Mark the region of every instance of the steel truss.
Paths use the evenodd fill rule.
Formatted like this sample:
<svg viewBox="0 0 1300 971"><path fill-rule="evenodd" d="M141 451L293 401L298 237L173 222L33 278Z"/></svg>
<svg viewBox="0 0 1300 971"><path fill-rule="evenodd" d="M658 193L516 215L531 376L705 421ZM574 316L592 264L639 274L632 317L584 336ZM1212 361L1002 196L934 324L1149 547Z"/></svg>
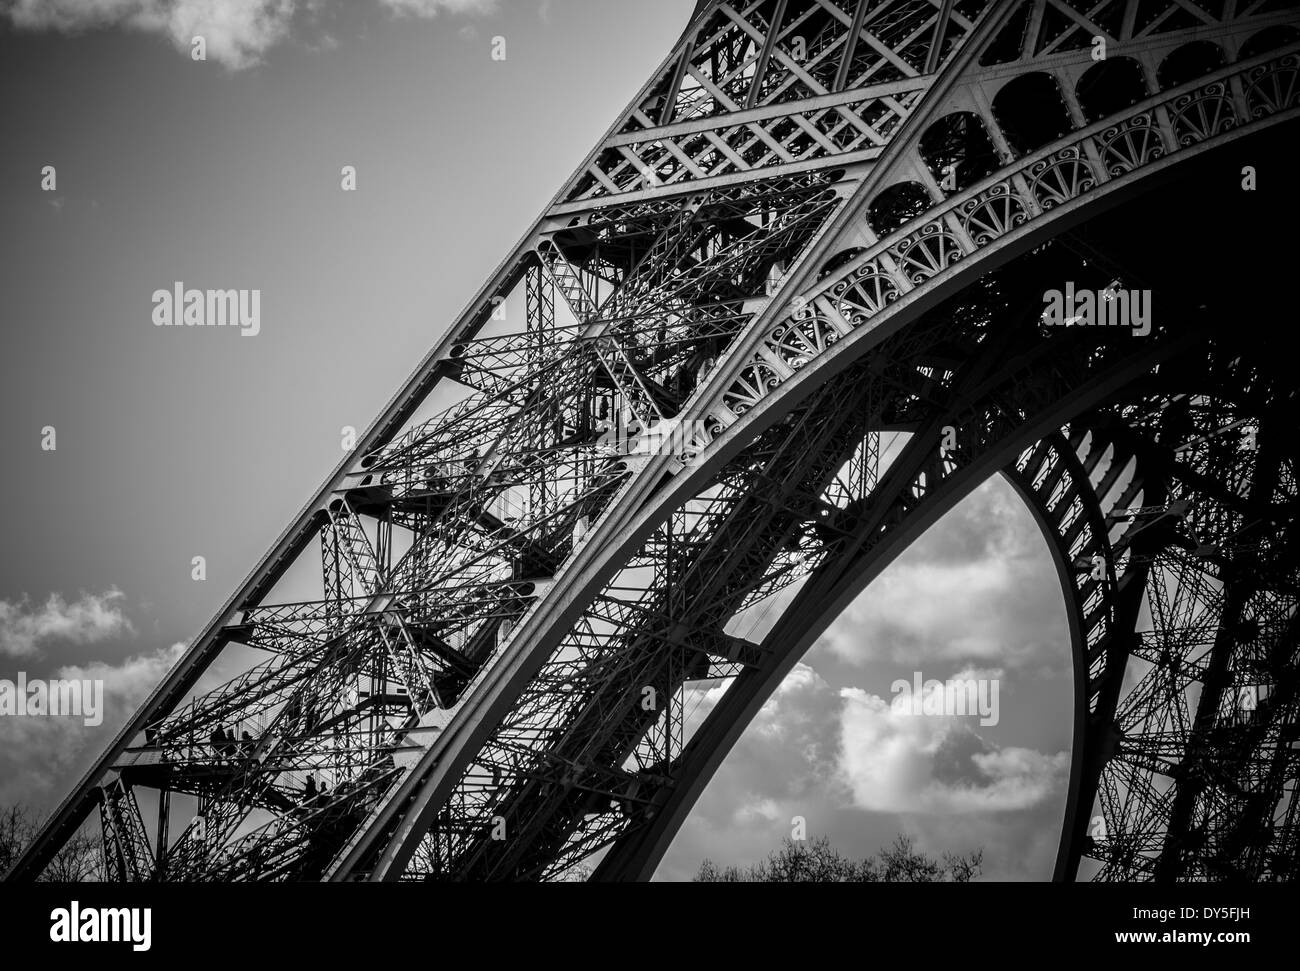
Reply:
<svg viewBox="0 0 1300 971"><path fill-rule="evenodd" d="M1274 376L1191 324L1130 342L1039 329L1041 276L1022 284L999 268L1036 261L1087 280L1103 261L1030 253L1182 165L1297 115L1298 16L1290 4L1043 0L707 0L660 69L362 439L63 804L9 876L32 879L97 806L109 875L118 880L553 879L603 849L596 878L647 877L723 754L823 625L931 522L999 470L1017 486L1052 543L1069 610L1076 661L1075 757L1057 877L1072 878L1086 857L1109 879L1288 879L1295 871L1295 573L1284 553L1293 525L1294 456L1284 436L1294 409ZM1038 73L1054 79L1070 126L1062 136L1022 151L994 104L1009 81ZM1101 117L1090 117L1076 92L1096 36L1139 66L1145 89ZM975 142L949 137L927 158L923 134L960 112L988 133L985 172L946 188L938 164L963 163ZM1211 37L1228 55L1189 80L1162 72L1168 54ZM319 569L319 598L283 603L276 586ZM885 194L907 181L926 201L878 219ZM215 660L252 657L226 684L195 690ZM738 619L771 608L778 616L761 639L741 635ZM707 716L695 711L704 684L726 689ZM673 447L627 447L667 428ZM946 427L960 430L956 449L940 448ZM1249 450L1224 426L1253 431ZM151 837L138 796L158 818Z"/></svg>

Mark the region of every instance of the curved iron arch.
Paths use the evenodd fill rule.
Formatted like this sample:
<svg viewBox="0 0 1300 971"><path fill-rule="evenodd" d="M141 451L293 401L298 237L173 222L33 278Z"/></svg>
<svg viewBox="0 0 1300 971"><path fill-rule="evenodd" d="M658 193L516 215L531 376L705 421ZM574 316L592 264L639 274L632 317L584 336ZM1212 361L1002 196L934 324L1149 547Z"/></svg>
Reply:
<svg viewBox="0 0 1300 971"><path fill-rule="evenodd" d="M1193 157L1236 136L1237 129L1211 126L1174 151L1156 153L1149 147L1117 164L1113 172L1097 168L1093 160L1114 144L1114 133L1126 130L1110 119L1069 136L1073 144L1090 138L1099 139L1095 151L1081 151L1071 146L1052 146L1017 161L1021 171L1036 172L1037 185L1044 185L1043 174L1071 166L1090 174L1087 179L1072 174L1066 182L1054 181L1049 194L1040 197L1039 217L1020 224L1011 223L984 238L979 261L955 259L928 259L912 281L893 273L891 277L903 286L912 285L913 291L888 304L879 316L889 320L889 324L841 329L837 337L822 344L823 349L834 347L836 353L823 353L801 344L799 367L781 366L779 350L755 355L750 375L724 397L723 412L732 415L714 424L714 440L707 450L711 468L718 468L739 451L743 442L790 410L797 396L777 407L775 400L803 388L802 394L842 370L854 356L900 330L904 308L916 315L937 301L936 283L977 276L976 262L982 270L1026 250L1058 229L1061 217L1083 218L1082 208L1095 213L1102 198L1115 202L1122 192L1136 191L1136 183L1181 159ZM903 253L906 248L924 244L928 226L941 226L945 213L976 199L996 198L1003 179L954 196L936 215L904 227L847 265L846 277L886 251L892 255ZM429 755L431 775L413 774L404 785L412 796L399 796L399 801L414 798L425 806L440 805L454 790L456 779L449 771L450 764ZM1145 117L1151 103L1185 106L1206 97L1219 99L1213 76L1206 82L1183 86L1134 107L1135 117ZM392 843L379 864L362 864L353 856L344 861L339 872L356 872L357 867L373 876L391 878L417 848L408 841L400 851ZM532 640L530 666L510 668L513 683L522 684L560 640ZM634 549L653 529L653 514L642 512L634 524L621 527L622 550ZM1225 69L1245 76L1250 72L1268 73L1260 68L1267 62L1289 71L1286 58L1273 56ZM604 581L588 573L570 589L586 591L565 603L586 602ZM679 494L685 482L697 480L698 467L691 467L688 475L677 475L657 499L661 509L670 494ZM808 304L825 314L828 302L817 298L839 282L828 278L813 289ZM472 741L457 741L473 749L486 741L491 727L477 720ZM1241 123L1243 130L1247 125L1282 121L1296 113L1292 108ZM572 605L558 627L569 629L580 617L580 609ZM423 832L428 822L402 824L411 832ZM850 346L864 342L852 355L845 353ZM1062 189L1074 195L1053 196ZM736 438L743 428L745 438Z"/></svg>
<svg viewBox="0 0 1300 971"><path fill-rule="evenodd" d="M125 871L165 873L140 842L129 788L95 784L119 760L143 782L151 759L181 751L194 778L212 771L211 751L184 752L185 733L220 715L221 693L204 709L177 708L181 696L227 638L257 637L293 670L323 658L330 673L339 657L382 656L394 631L403 639L393 657L417 703L392 706L408 721L379 744L347 754L364 760L348 790L319 809L284 811L271 827L234 846L222 845L236 797L267 798L261 785L285 780L221 746L217 837L183 835L165 875L251 879L317 876L351 831L359 836L329 870L336 876L401 875L400 861L467 764L508 696L546 659L547 638L600 590L601 557L650 521L645 514L688 478L679 455L606 467L544 549L487 519L465 497L503 500L510 485L467 424L503 429L521 396L545 388L557 368L533 342L481 331L496 295L525 284L531 322L554 323L544 307L557 291L594 330L637 310L646 292L681 301L681 290L667 285L710 219L718 231L702 252L736 258L735 271L700 284L682 322L710 335L695 355L670 346L654 359L639 353L640 342L663 318L589 341L566 362L598 369L597 398L611 385L639 408L707 422L699 442L713 463L760 427L756 414L791 410L809 376L824 378L889 333L912 340L903 325L966 279L1148 183L1147 177L1236 136L1295 115L1295 51L1253 60L1145 102L1104 128L1080 125L1049 151L1014 163L1007 184L972 187L887 240L843 237L877 186L913 176L923 180L910 137L951 100L991 121L981 87L1033 63L989 73L966 70L1011 9L961 0L946 14L914 9L912 23L904 52L925 75L898 79L887 62L853 52L866 7L818 39L815 56L825 59L847 35L833 97L804 103L788 97L805 80L782 47L780 16L755 3L742 14L711 0L663 67L534 228L363 438L362 450L379 464L344 462L101 759L15 870L23 876L97 804ZM446 540L450 507L462 536L500 542L509 554L491 581L440 594L464 617L465 642L446 643L423 595L410 599L368 549L357 515L387 510L407 525L434 518ZM260 605L278 575L318 531L330 557L325 604ZM474 449L440 455L441 433L419 427L395 437L432 386L450 376L478 392L442 417ZM313 724L296 691L290 704L271 709L288 769L312 755ZM646 806L620 774L573 764L539 782L575 793L618 787L627 808ZM731 114L715 94L678 98L698 45L726 71L719 88L749 105ZM684 643L694 655L713 653L745 666L761 660L743 643ZM807 292L809 269L856 242L863 252ZM455 484L486 476L457 495L426 481L424 459L436 460ZM1117 46L1147 56L1185 36L1176 31L1149 44L1132 34ZM1226 35L1290 18L1290 14L1223 20ZM774 68L747 84L743 75L751 49ZM618 300L601 305L605 276L633 283ZM1017 61L1033 62L1041 50L1028 30ZM748 299L766 276L779 304ZM642 382L637 365L669 374L666 383ZM301 632L339 634L304 651ZM441 726L446 731L432 746L411 741ZM577 527L603 510L605 514L583 541ZM755 233L774 208L789 220ZM922 374L909 393L923 398L933 378ZM752 204L745 185L782 202ZM1082 63L1068 55L1053 72L1067 75ZM879 68L892 80L880 91L869 76ZM383 491L399 479L400 509ZM449 679L474 681L468 700ZM340 492L350 503L333 511L327 501ZM781 308L792 296L805 302L794 314ZM501 786L500 766L489 766L492 788ZM739 32L734 15L756 20ZM161 726L171 748L154 744ZM127 750L143 729L146 745ZM1077 117L1067 84L1061 96ZM576 220L583 232L562 234Z"/></svg>

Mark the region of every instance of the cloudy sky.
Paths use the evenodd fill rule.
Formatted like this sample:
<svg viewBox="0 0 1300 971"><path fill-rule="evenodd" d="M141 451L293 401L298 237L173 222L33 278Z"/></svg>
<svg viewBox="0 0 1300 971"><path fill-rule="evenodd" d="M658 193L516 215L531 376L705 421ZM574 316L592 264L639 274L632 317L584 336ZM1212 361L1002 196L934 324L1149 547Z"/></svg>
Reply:
<svg viewBox="0 0 1300 971"><path fill-rule="evenodd" d="M11 460L4 481L4 554L0 559L0 677L103 677L109 712L98 730L71 720L0 717L0 801L51 807L338 461L342 426L364 427L542 208L680 35L693 0L0 0L0 341L0 447ZM866 855L905 831L930 853L983 847L989 877L1043 879L1051 874L1068 766L1070 691L1065 617L1045 546L1007 486L992 482L940 523L871 587L795 669L724 763L659 870L660 879L688 879L705 855L720 863L750 863L777 845L797 814L847 853ZM233 329L154 328L150 295L179 281L197 287L261 289L262 333L245 341ZM1000 678L1000 721L906 716L889 710L891 682L917 672L935 679L967 675ZM341 166L357 167L358 192L339 191ZM207 61L191 59L191 36L207 38ZM205 556L208 580L191 581L191 558ZM56 169L56 190L41 191L43 167ZM506 60L490 57L495 36L507 39ZM56 451L41 449L45 427L56 429Z"/></svg>

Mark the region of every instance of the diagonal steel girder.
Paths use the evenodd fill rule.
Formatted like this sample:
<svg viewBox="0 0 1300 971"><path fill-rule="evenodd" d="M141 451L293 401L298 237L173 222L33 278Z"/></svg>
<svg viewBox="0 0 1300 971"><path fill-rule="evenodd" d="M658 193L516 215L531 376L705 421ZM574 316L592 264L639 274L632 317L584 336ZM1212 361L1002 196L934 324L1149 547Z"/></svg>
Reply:
<svg viewBox="0 0 1300 971"><path fill-rule="evenodd" d="M39 859L81 823L92 804L93 792L111 766L118 763L132 743L174 709L191 690L214 659L231 643L245 635L244 615L257 610L282 574L323 527L341 541L334 544L334 587L329 600L342 606L344 578L370 576L375 595L362 613L393 613L380 587L410 585L423 571L420 559L407 552L407 563L385 566L386 579L375 585L375 567L355 561L361 531L334 523L328 510L339 496L358 500L357 509L366 498L381 504L390 498L350 490L348 486L369 471L351 458L343 461L324 486L191 647L177 667L154 692L57 812L42 836L15 869L16 874L33 874L39 867ZM570 200L564 209L543 215L514 253L481 290L468 309L360 440L356 455L382 458L386 447L434 387L455 379L460 370L454 352L473 340L491 318L498 296L521 279L535 263L534 252L567 223L572 223L575 210ZM725 156L743 159L727 176L710 175L709 188L740 200L735 208L743 208L745 195L756 195L745 187L752 184L760 197L771 185L779 191L808 194L806 186L816 187L818 180L805 178L801 174L828 167L832 159L819 159L816 164L790 161L792 149L781 141L793 136L773 134L774 118L788 119L803 109L797 100L775 108L780 89L750 100L763 117L740 119L738 126L752 133L726 147ZM708 60L708 45L717 43L718 25L732 20L739 31L752 33L755 27L737 22L737 14L727 4L713 3L702 9L686 40L637 99L638 106L667 73L677 73L677 66L689 60L688 50ZM602 199L584 211L602 210L605 215L611 215L613 203L640 205L644 218L655 218L657 200L675 198L693 187L668 184L645 191L610 193L618 199ZM754 260L790 265L816 226L816 220L805 220L808 226L787 237L784 250L778 245L758 250ZM661 319L675 309L691 309L690 292L682 294L680 283L676 288L680 295L656 306L657 291L649 290L650 304L638 313ZM485 502L475 502L475 482L463 482L458 494L482 532ZM408 488L401 496L407 506L385 519L384 524L419 514L413 507L428 500ZM736 306L763 296L761 289L746 291L743 279L735 276L730 297ZM487 399L477 406L472 399L458 408L465 421L478 421L491 412ZM706 278L711 264L725 263L715 242L713 253L699 254L694 265L705 267L698 275ZM767 145L767 160L747 156L747 143ZM798 67L783 56L772 59L783 64L783 72L798 74ZM818 135L822 156L834 152L835 144ZM617 347L618 354L636 371L629 347ZM387 642L389 634L382 626L369 625L378 632L369 636ZM521 397L502 396L504 400L529 402L530 396L525 382ZM594 496L591 512L594 517L608 497ZM678 202L657 209L670 221ZM802 116L794 124L806 134L814 130ZM892 92L867 92L867 97L895 99ZM822 204L823 211L803 210L808 215L821 219L830 211ZM834 106L810 105L809 110L824 114ZM619 121L611 132L611 138L631 122ZM410 648L409 640L398 614L398 629ZM620 316L636 313L631 307L617 307ZM532 391L535 412L546 410ZM753 260L743 271L751 275L759 264ZM772 224L778 234L787 232L778 219ZM458 417L454 411L443 420L454 425ZM336 605L333 619L336 627L342 612ZM589 167L603 149L598 148L589 159ZM839 10L835 5L826 5L822 13ZM715 131L707 137L714 143L721 138ZM488 528L489 532L500 538L501 528ZM629 120L640 110L636 106L626 116ZM698 172L698 167L688 163L685 169ZM833 194L825 198L832 203L839 197ZM751 9L739 17L755 16ZM742 248L748 241L739 239ZM878 144L884 138L871 139Z"/></svg>

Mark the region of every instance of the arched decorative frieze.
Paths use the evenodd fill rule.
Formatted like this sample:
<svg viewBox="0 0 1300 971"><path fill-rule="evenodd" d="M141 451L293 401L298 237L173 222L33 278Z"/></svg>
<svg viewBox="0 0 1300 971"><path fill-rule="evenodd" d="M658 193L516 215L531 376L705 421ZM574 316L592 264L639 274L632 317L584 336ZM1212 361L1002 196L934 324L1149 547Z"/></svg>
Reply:
<svg viewBox="0 0 1300 971"><path fill-rule="evenodd" d="M1165 154L1166 146L1158 125L1151 114L1138 114L1098 134L1097 139L1101 154L1101 161L1108 174L1113 176L1120 175L1160 158Z"/></svg>
<svg viewBox="0 0 1300 971"><path fill-rule="evenodd" d="M891 247L890 252L900 269L913 284L920 284L952 265L965 255L961 242L945 222L928 222Z"/></svg>
<svg viewBox="0 0 1300 971"><path fill-rule="evenodd" d="M1169 104L1169 112L1175 136L1180 146L1189 146L1227 131L1235 126L1238 120L1227 81L1216 81L1177 97Z"/></svg>
<svg viewBox="0 0 1300 971"><path fill-rule="evenodd" d="M733 415L742 415L766 396L768 392L777 387L782 381L776 370L769 362L760 360L747 365L742 371L737 381L733 383L724 396L723 402Z"/></svg>
<svg viewBox="0 0 1300 971"><path fill-rule="evenodd" d="M919 225L905 225L846 263L838 281L833 275L820 280L804 299L815 304L824 295L850 329L867 324L907 291L927 283L960 261L1111 180L1125 177L1178 151L1210 141L1241 125L1300 107L1300 52L1290 51L1273 59L1220 72L1203 85L1187 85L1139 103L1131 114L1088 126L1067 141L1042 147L993 180L956 195L929 209L929 218ZM747 409L762 395L785 380L779 373L763 379L747 370L726 394L719 421L725 426L741 413L732 404L733 399ZM1245 88L1251 116L1245 118L1229 93L1234 82ZM1164 118L1173 137L1165 136ZM748 367L764 363L761 357Z"/></svg>
<svg viewBox="0 0 1300 971"><path fill-rule="evenodd" d="M765 347L791 371L798 370L819 355L843 335L828 318L806 309L803 313L783 322L774 329L765 343Z"/></svg>
<svg viewBox="0 0 1300 971"><path fill-rule="evenodd" d="M991 186L987 193L967 201L958 210L964 229L975 245L982 246L1000 237L1026 221L1030 217L1025 205L1008 181Z"/></svg>
<svg viewBox="0 0 1300 971"><path fill-rule="evenodd" d="M1099 179L1096 172L1078 145L1066 145L1050 155L1031 164L1026 171L1026 177L1033 198L1040 209L1047 210L1069 201L1096 187Z"/></svg>
<svg viewBox="0 0 1300 971"><path fill-rule="evenodd" d="M1261 65L1248 71L1243 79L1246 100L1253 120L1278 112L1295 103L1300 93L1300 54L1291 53L1270 64Z"/></svg>
<svg viewBox="0 0 1300 971"><path fill-rule="evenodd" d="M840 314L850 325L855 327L864 322L898 298L900 290L892 275L880 267L878 263L869 263L859 268L849 276L837 282L829 293Z"/></svg>

